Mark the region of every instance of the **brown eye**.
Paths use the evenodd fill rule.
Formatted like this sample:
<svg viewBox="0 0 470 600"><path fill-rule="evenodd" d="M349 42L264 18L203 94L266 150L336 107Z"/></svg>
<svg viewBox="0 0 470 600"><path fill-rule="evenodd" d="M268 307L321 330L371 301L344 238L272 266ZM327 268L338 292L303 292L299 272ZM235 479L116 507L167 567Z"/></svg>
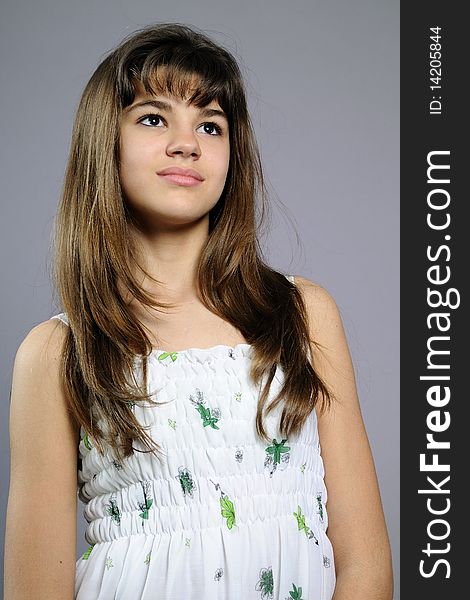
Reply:
<svg viewBox="0 0 470 600"><path fill-rule="evenodd" d="M143 122L146 120L152 121L161 120L163 119L160 115L152 113L153 114L148 114L139 119L138 122L144 124ZM148 127L153 127L157 125L153 124L151 125L144 125Z"/></svg>
<svg viewBox="0 0 470 600"><path fill-rule="evenodd" d="M221 135L222 133L222 129L219 125L214 122L206 122L208 123L204 123L202 126L206 128L211 128L215 129L216 135ZM213 134L208 134L211 135L215 135ZM206 133L208 133L207 130Z"/></svg>

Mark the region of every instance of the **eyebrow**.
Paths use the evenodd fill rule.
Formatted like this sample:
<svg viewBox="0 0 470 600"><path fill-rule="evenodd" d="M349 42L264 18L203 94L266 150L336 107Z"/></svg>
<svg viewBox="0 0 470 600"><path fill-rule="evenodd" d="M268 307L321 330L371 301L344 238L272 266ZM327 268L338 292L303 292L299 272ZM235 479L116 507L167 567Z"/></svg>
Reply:
<svg viewBox="0 0 470 600"><path fill-rule="evenodd" d="M137 108L145 106L151 106L161 110L164 110L168 112L173 112L172 106L167 102L154 99L156 100L147 100L139 102L126 108L125 112L129 113L133 111ZM218 116L228 121L227 116L222 110L211 108L204 107L200 109L201 115L207 118L211 117Z"/></svg>

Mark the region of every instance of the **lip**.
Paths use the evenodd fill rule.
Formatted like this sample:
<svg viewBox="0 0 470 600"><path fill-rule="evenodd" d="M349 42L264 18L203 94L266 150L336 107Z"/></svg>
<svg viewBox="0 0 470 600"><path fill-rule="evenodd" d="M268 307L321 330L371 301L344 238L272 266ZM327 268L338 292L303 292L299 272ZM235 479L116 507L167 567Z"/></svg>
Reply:
<svg viewBox="0 0 470 600"><path fill-rule="evenodd" d="M169 174L171 175L166 175L160 176L165 180L179 186L191 187L201 185L202 181L197 179L193 177L181 176L183 175Z"/></svg>
<svg viewBox="0 0 470 600"><path fill-rule="evenodd" d="M204 180L204 179L196 170L188 168L186 169L178 167L169 167L156 173L161 176L177 176L181 178L192 179L200 182Z"/></svg>

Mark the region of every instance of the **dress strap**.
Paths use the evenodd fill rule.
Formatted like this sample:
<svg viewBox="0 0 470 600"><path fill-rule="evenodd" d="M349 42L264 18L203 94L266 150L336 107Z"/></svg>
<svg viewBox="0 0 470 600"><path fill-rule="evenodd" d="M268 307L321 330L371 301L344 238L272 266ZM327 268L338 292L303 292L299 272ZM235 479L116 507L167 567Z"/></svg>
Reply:
<svg viewBox="0 0 470 600"><path fill-rule="evenodd" d="M58 319L60 320L67 325L69 325L68 317L67 317L66 313L60 313L58 314L53 316L49 319Z"/></svg>
<svg viewBox="0 0 470 600"><path fill-rule="evenodd" d="M294 275L285 275L285 276L291 283L295 284L295 280Z"/></svg>

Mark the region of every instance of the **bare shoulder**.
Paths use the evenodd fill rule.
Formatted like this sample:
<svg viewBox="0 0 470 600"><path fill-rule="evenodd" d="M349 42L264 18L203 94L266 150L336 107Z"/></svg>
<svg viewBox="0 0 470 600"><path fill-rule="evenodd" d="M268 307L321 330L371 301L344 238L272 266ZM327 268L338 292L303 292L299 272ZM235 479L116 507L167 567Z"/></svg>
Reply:
<svg viewBox="0 0 470 600"><path fill-rule="evenodd" d="M15 364L38 360L43 364L52 361L54 364L60 356L67 331L67 326L61 321L57 319L48 319L34 326L25 337L20 344L16 353Z"/></svg>
<svg viewBox="0 0 470 600"><path fill-rule="evenodd" d="M337 303L329 291L322 286L308 279L296 276L296 281L302 295L306 309L314 368L335 397L330 413L320 418L320 424L330 421L341 405L343 414L348 414L347 420L354 412L357 416L360 412L359 399L357 393L354 368L341 315Z"/></svg>
<svg viewBox="0 0 470 600"><path fill-rule="evenodd" d="M321 299L332 298L329 292L322 286L316 282L304 277L299 275L294 275L296 286L300 288L307 296Z"/></svg>
<svg viewBox="0 0 470 600"><path fill-rule="evenodd" d="M63 347L68 327L57 319L50 319L42 322L32 328L25 337L17 349L13 367L10 403L10 440L12 467L25 466L24 448L29 446L33 443L39 446L34 453L38 461L41 456L47 462L49 451L58 454L56 449L67 449L69 456L76 450L75 444L78 437L78 428L69 412L60 377L60 366ZM43 456L40 449L44 450ZM38 444L39 439L43 440Z"/></svg>
<svg viewBox="0 0 470 600"><path fill-rule="evenodd" d="M60 378L60 362L67 326L56 319L42 322L31 329L18 347L13 366L10 405L10 481L6 525L5 581L7 582L6 597L72 597L75 571L77 488L77 453L79 430L69 411ZM44 539L51 539L55 542L44 552ZM25 565L24 569L17 565Z"/></svg>
<svg viewBox="0 0 470 600"><path fill-rule="evenodd" d="M10 435L12 454L12 459L21 455L21 449L25 441L24 437L29 433L39 435L46 428L50 434L60 436L55 440L70 446L78 438L78 428L69 413L60 378L60 364L67 328L65 324L56 319L49 319L38 324L29 331L17 349L13 367L10 406Z"/></svg>
<svg viewBox="0 0 470 600"><path fill-rule="evenodd" d="M301 276L295 275L295 281L297 286L300 291L306 307L311 332L316 338L320 335L324 335L329 332L331 333L342 326L340 311L336 302L333 296L326 288L311 280Z"/></svg>

